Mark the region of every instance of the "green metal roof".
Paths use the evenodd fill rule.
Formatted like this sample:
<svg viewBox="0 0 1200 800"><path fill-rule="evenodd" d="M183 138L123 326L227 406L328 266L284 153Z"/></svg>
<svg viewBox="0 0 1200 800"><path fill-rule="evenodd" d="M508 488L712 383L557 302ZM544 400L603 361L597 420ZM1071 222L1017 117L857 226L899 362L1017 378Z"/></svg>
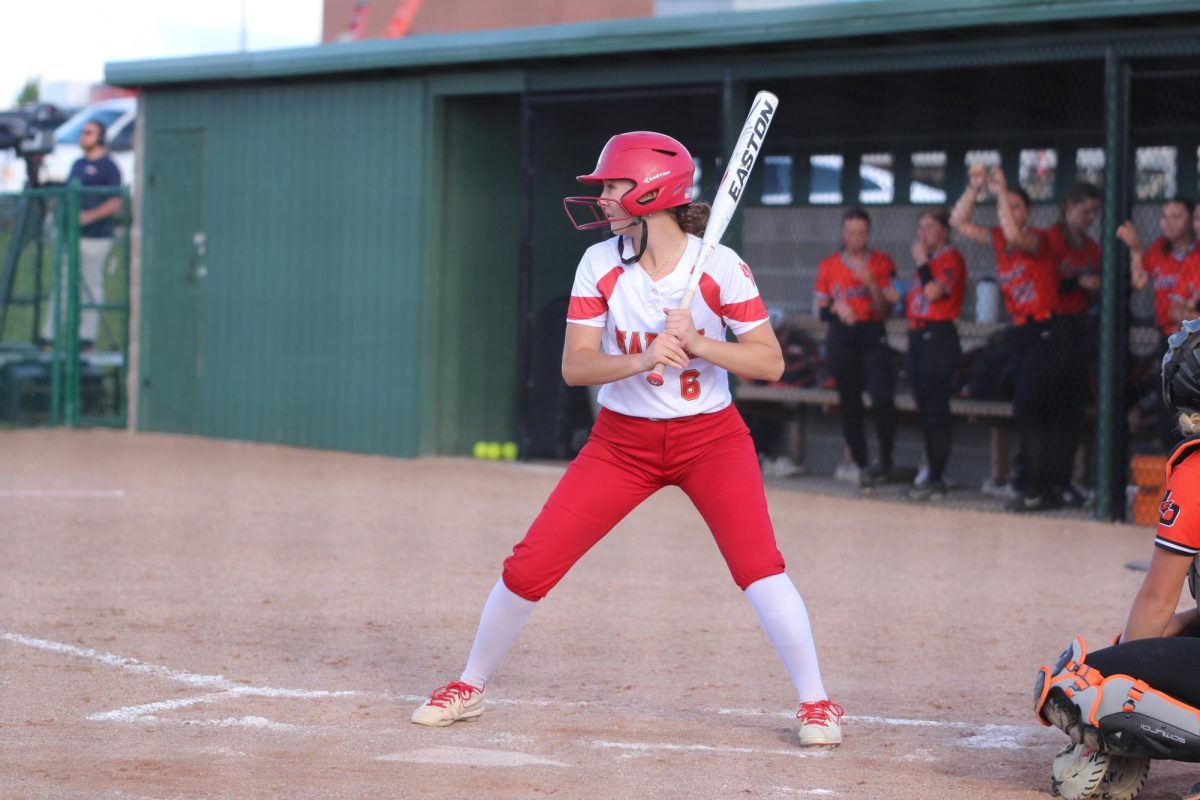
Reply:
<svg viewBox="0 0 1200 800"><path fill-rule="evenodd" d="M105 80L112 85L131 87L212 81L253 80L351 72L476 65L486 63L720 48L772 43L829 40L870 35L897 34L1002 25L1034 25L1075 21L1084 22L1197 11L1196 0L898 0L849 0L768 11L631 18L596 22L448 34L427 34L398 39L194 57L107 63Z"/></svg>

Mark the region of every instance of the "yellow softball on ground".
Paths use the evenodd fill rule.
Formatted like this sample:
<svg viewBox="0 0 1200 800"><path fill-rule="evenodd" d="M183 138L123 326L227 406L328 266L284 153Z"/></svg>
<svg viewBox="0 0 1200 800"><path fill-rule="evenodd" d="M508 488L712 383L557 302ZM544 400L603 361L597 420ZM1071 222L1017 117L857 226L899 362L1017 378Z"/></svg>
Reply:
<svg viewBox="0 0 1200 800"><path fill-rule="evenodd" d="M509 442L505 442L502 446L502 456L504 460L511 461L517 460L518 452L518 447L516 443L511 441Z"/></svg>
<svg viewBox="0 0 1200 800"><path fill-rule="evenodd" d="M488 442L486 445L486 458L490 460L499 460L501 456L502 450L501 444L498 442Z"/></svg>
<svg viewBox="0 0 1200 800"><path fill-rule="evenodd" d="M483 459L487 458L487 443L483 441L477 441L473 446L472 452L474 457L477 459Z"/></svg>

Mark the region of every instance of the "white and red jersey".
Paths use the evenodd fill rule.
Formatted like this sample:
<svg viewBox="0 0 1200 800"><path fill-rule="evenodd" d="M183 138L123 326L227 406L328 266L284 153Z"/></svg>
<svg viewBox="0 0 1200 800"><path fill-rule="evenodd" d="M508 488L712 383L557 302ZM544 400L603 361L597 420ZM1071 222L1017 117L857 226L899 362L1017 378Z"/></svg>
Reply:
<svg viewBox="0 0 1200 800"><path fill-rule="evenodd" d="M666 325L665 308L680 307L688 282L690 270L700 251L702 239L689 234L687 247L676 269L655 283L638 264L623 265L618 248L619 237L613 237L588 249L578 265L567 317L569 323L603 328L601 347L604 353L615 355L644 352ZM601 387L598 399L600 405L621 414L652 419L668 419L718 411L731 404L727 370L695 357L683 371L667 366L662 387L651 386L643 372ZM750 270L733 250L718 244L706 265L690 309L696 329L708 338L725 342L726 326L738 336L766 322L768 317Z"/></svg>

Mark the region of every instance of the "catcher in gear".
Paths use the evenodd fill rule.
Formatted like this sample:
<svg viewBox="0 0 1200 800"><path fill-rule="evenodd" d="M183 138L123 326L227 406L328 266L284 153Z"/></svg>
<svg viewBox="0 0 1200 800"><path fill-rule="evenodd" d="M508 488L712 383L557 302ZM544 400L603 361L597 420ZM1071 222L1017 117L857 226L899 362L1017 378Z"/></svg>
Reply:
<svg viewBox="0 0 1200 800"><path fill-rule="evenodd" d="M1168 460L1166 490L1162 501L1153 555L1145 578L1132 603L1124 631L1112 646L1090 654L1082 638L1077 638L1054 664L1040 668L1034 692L1035 712L1042 723L1057 726L1071 737L1071 744L1055 759L1052 769L1053 792L1069 799L1105 796L1111 800L1132 800L1143 787L1152 759L1200 762L1200 609L1176 610L1184 580L1196 599L1200 546L1200 433L1200 319L1184 321L1182 330L1170 336L1162 368L1163 398L1184 437ZM1199 783L1186 797L1200 798Z"/></svg>

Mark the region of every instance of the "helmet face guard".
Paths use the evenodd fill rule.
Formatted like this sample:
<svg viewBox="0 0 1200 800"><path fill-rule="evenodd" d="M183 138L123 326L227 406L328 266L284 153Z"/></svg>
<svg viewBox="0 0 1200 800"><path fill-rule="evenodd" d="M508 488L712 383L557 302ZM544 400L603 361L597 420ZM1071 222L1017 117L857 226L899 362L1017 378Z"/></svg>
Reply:
<svg viewBox="0 0 1200 800"><path fill-rule="evenodd" d="M612 213L604 203L619 206L629 218L642 217L652 213L692 202L695 165L685 147L672 137L653 132L632 132L613 136L602 150L595 169L591 173L576 177L579 182L588 185L601 185L608 180L630 180L635 185L617 200L573 197L564 199L564 208L575 227L582 230L597 229L626 219ZM588 205L593 206L580 222L572 211L572 207L581 212Z"/></svg>
<svg viewBox="0 0 1200 800"><path fill-rule="evenodd" d="M1181 330L1168 337L1168 347L1162 362L1162 389L1164 402L1172 413L1200 413L1200 319L1183 321Z"/></svg>
<svg viewBox="0 0 1200 800"><path fill-rule="evenodd" d="M637 218L627 212L619 201L593 196L573 196L564 198L563 206L572 224L576 229L585 231L609 228L613 226L621 228L634 222Z"/></svg>

